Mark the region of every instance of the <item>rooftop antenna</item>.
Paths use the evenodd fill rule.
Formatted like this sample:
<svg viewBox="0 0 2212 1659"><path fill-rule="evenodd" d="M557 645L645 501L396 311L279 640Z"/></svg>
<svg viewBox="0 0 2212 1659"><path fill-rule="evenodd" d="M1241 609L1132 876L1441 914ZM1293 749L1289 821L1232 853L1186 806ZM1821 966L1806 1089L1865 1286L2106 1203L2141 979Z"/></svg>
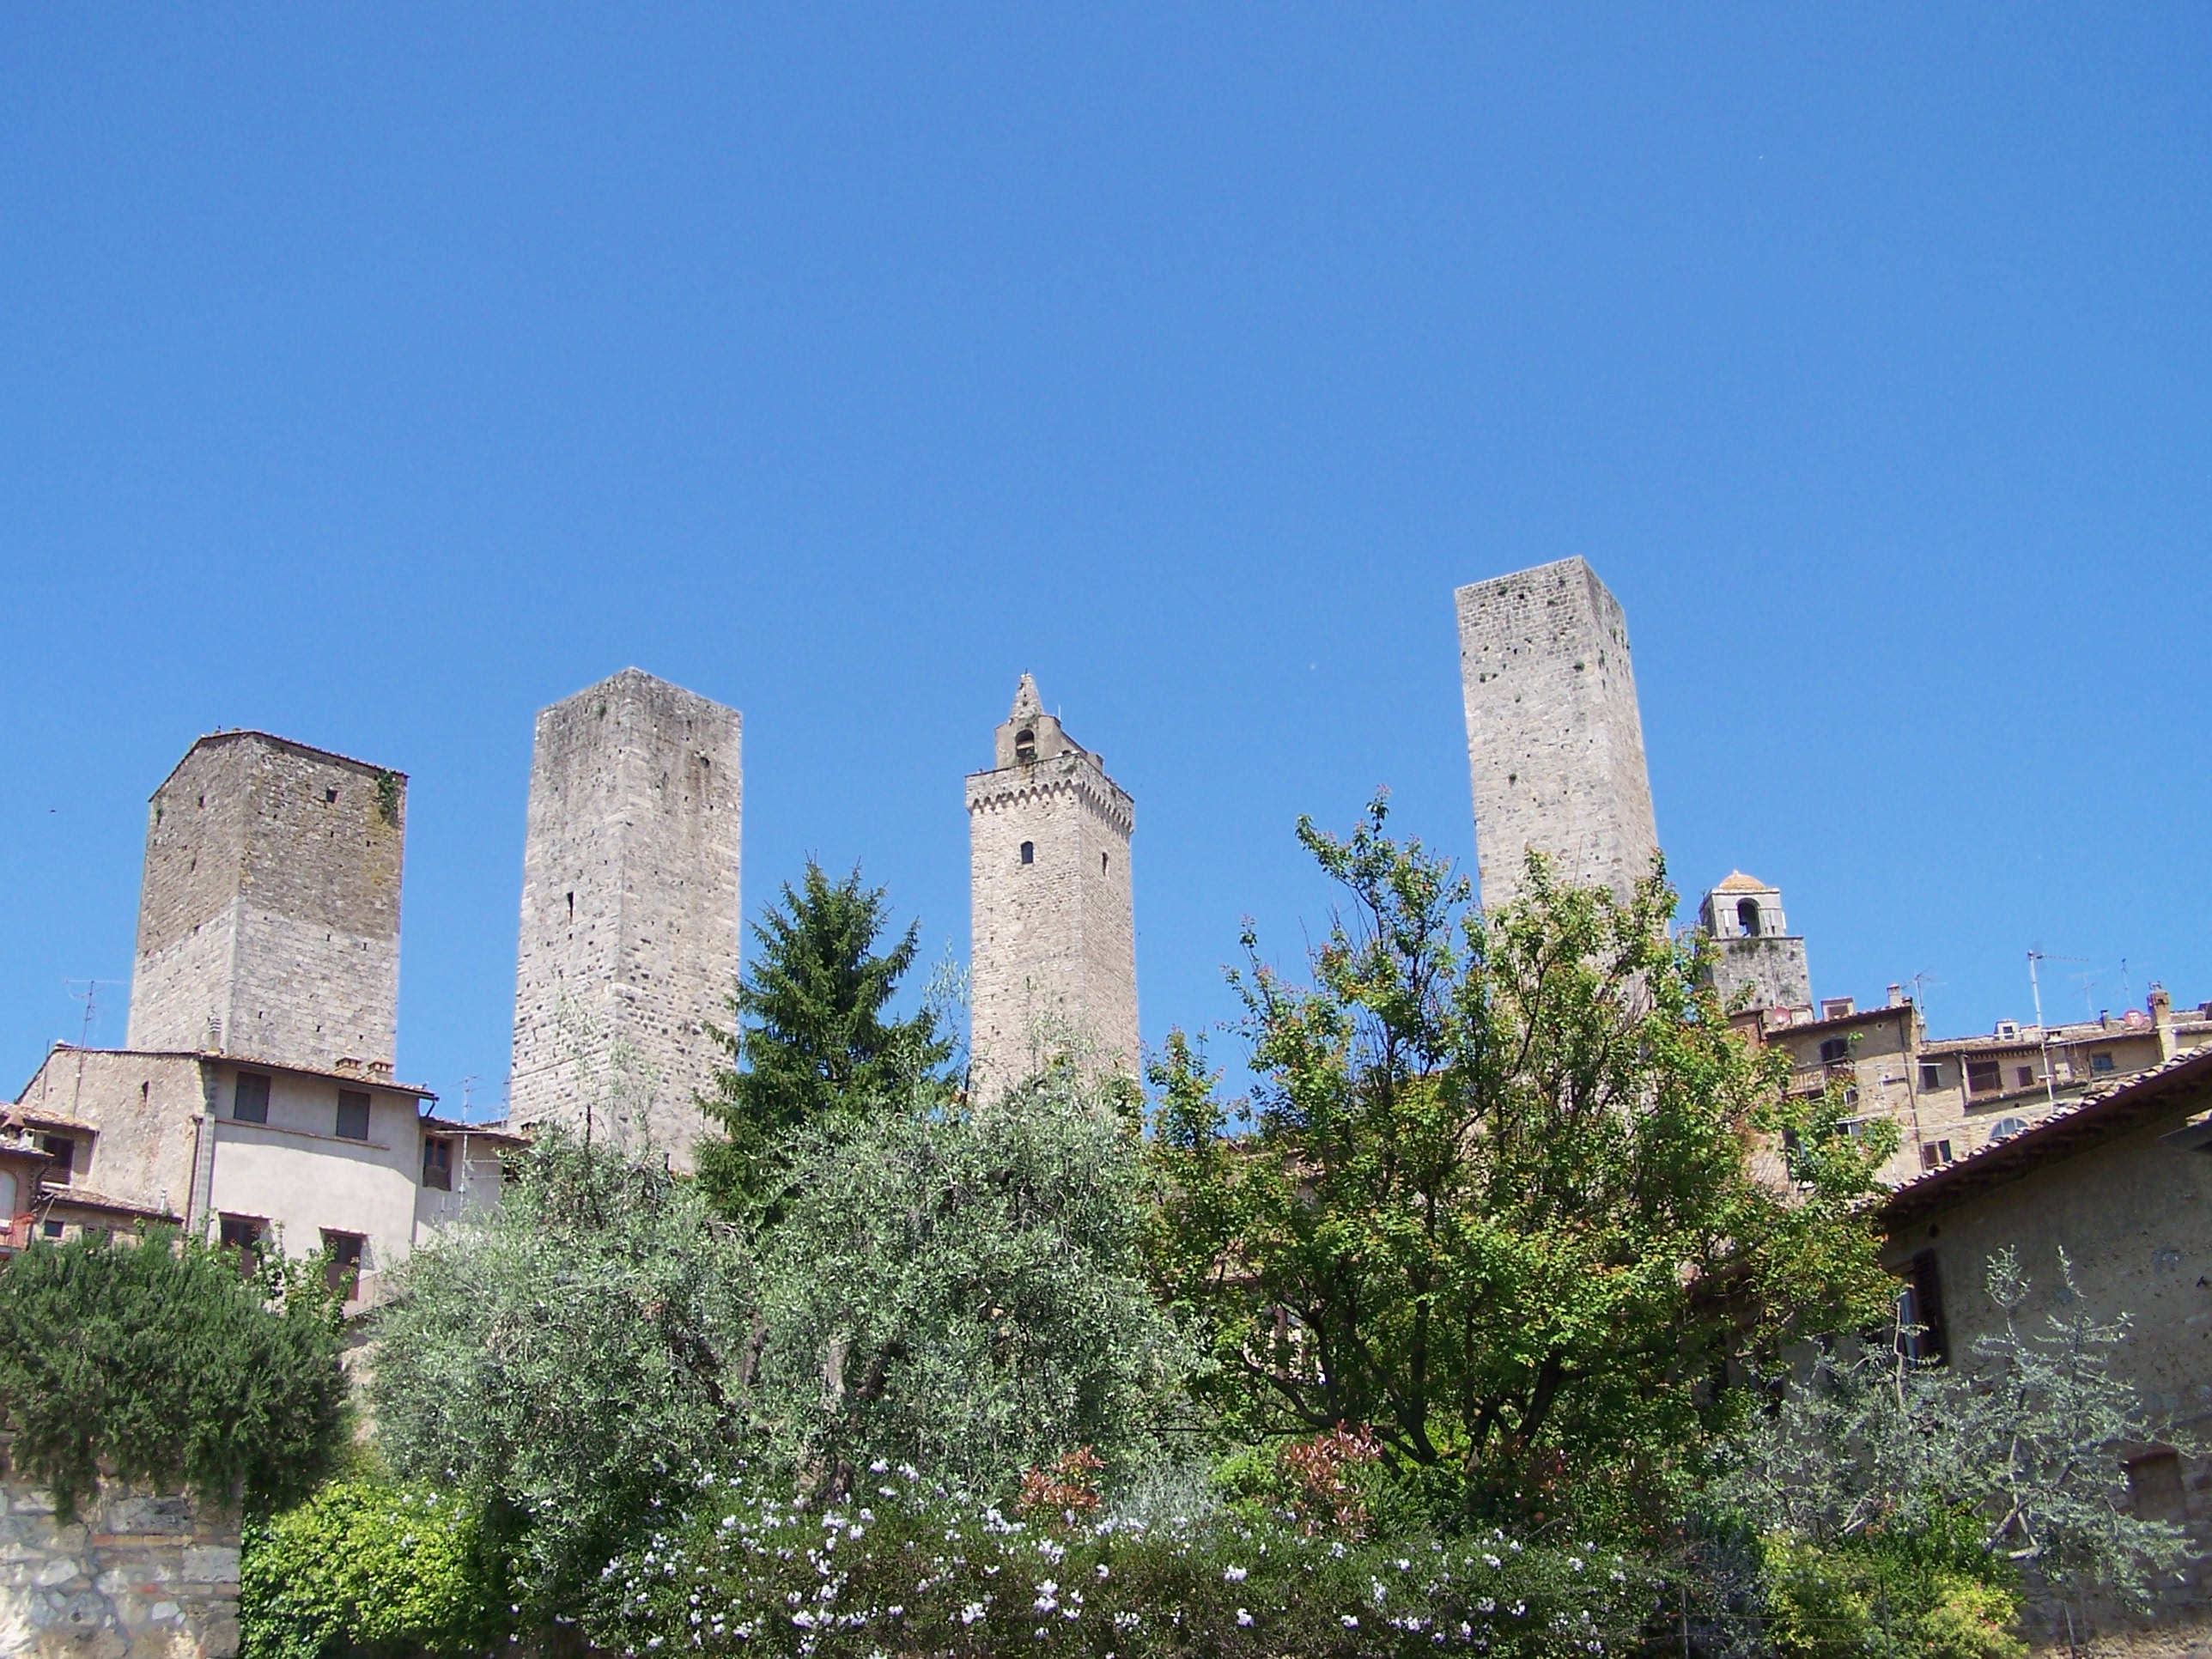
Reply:
<svg viewBox="0 0 2212 1659"><path fill-rule="evenodd" d="M460 1120L465 1123L471 1122L471 1097L473 1084L478 1079L476 1074L468 1074L462 1079L462 1089L463 1097Z"/></svg>
<svg viewBox="0 0 2212 1659"><path fill-rule="evenodd" d="M2031 947L2027 953L2032 992L2041 1051L2041 1066L2046 1087L2046 1104L2055 1109L2055 1085L2049 1054L2049 1035L2043 1014L2039 992L2039 963L2046 960L2084 962L2088 959L2052 955Z"/></svg>
<svg viewBox="0 0 2212 1659"><path fill-rule="evenodd" d="M71 998L83 1003L84 1011L81 1022L79 1048L88 1047L88 1036L96 1018L96 994L99 982L95 978L81 981L85 988L81 992L74 988L80 981L64 979L64 986Z"/></svg>

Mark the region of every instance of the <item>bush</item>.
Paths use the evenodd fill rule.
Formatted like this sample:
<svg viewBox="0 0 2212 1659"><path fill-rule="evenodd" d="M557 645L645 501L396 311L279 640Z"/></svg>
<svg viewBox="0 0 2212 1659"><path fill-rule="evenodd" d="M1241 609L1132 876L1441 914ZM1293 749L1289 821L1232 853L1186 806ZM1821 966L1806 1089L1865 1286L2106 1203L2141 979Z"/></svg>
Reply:
<svg viewBox="0 0 2212 1659"><path fill-rule="evenodd" d="M1920 1659L2023 1659L2027 1644L2011 1632L2019 1613L2017 1597L1987 1559L1942 1560L1923 1549L1873 1534L1823 1547L1801 1539L1778 1536L1764 1540L1767 1634L1781 1659L1857 1659L1861 1656Z"/></svg>
<svg viewBox="0 0 2212 1659"><path fill-rule="evenodd" d="M1151 1521L1066 1512L1042 1525L1019 1521L878 1462L846 1504L812 1514L769 1488L744 1481L702 1488L687 1521L610 1565L586 1628L597 1644L634 1659L664 1649L860 1659L890 1650L908 1655L1167 1656L1366 1656L1455 1650L1530 1656L1601 1653L1631 1640L1651 1600L1643 1575L1625 1560L1487 1535L1365 1543L1310 1533L1279 1518L1224 1512Z"/></svg>
<svg viewBox="0 0 2212 1659"><path fill-rule="evenodd" d="M752 1328L745 1250L695 1190L650 1160L628 1161L547 1130L518 1163L519 1180L487 1221L415 1252L399 1270L399 1298L379 1316L380 1346L372 1391L380 1447L399 1476L458 1490L482 1509L496 1542L514 1554L519 1586L543 1609L556 1610L614 1553L631 1544L665 1493L682 1494L745 1427L744 1376Z"/></svg>
<svg viewBox="0 0 2212 1659"><path fill-rule="evenodd" d="M237 1255L160 1228L137 1243L35 1243L0 1271L0 1412L15 1424L15 1466L51 1486L64 1518L95 1488L103 1462L120 1479L189 1488L205 1503L262 1514L306 1495L332 1466L345 1441L346 1386L340 1367L337 1310L316 1264L270 1261L258 1279L241 1279Z"/></svg>
<svg viewBox="0 0 2212 1659"><path fill-rule="evenodd" d="M306 1504L246 1532L240 1579L241 1634L244 1659L317 1659L330 1654L414 1656L453 1659L486 1649L503 1627L504 1590L477 1511L452 1496L361 1479L327 1485Z"/></svg>

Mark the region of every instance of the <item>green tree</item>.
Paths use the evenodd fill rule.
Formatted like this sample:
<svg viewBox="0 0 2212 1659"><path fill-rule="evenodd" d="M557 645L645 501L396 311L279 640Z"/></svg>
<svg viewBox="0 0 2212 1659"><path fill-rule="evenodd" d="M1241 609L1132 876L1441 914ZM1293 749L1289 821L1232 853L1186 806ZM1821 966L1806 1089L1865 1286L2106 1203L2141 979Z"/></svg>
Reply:
<svg viewBox="0 0 2212 1659"><path fill-rule="evenodd" d="M1674 897L1656 870L1629 902L1559 882L1532 855L1524 899L1486 915L1443 861L1385 836L1381 799L1348 841L1300 823L1299 838L1348 896L1302 987L1262 963L1248 929L1248 967L1234 974L1258 1087L1237 1115L1221 1104L1196 1046L1176 1033L1157 1070L1156 1154L1170 1192L1153 1237L1162 1288L1210 1334L1216 1401L1262 1435L1370 1425L1391 1468L1427 1492L1442 1516L1517 1505L1546 1513L1573 1486L1586 1504L1642 1495L1650 1516L1694 1474L1692 1450L1728 1417L1723 1366L1800 1335L1864 1324L1888 1299L1870 1228L1853 1212L1891 1142L1838 1133L1839 1100L1788 1101L1784 1060L1732 1034L1690 948L1668 937ZM1753 1154L1768 1146L1790 1148L1763 1179Z"/></svg>
<svg viewBox="0 0 2212 1659"><path fill-rule="evenodd" d="M237 1255L160 1228L130 1243L80 1239L58 1246L38 1242L0 1271L0 1414L16 1431L10 1455L17 1468L51 1486L64 1516L94 1490L103 1461L122 1479L191 1488L203 1500L258 1514L303 1497L327 1473L345 1441L346 1386L339 1363L338 1308L322 1281L322 1262L267 1260L257 1277L242 1278Z"/></svg>
<svg viewBox="0 0 2212 1659"><path fill-rule="evenodd" d="M1137 1127L1116 1113L1106 1091L1063 1066L984 1108L929 1107L882 1112L844 1134L821 1125L797 1138L792 1194L780 1222L763 1236L762 1303L767 1331L759 1399L775 1443L804 1486L839 1492L870 1455L903 1459L985 1492L1008 1497L1024 1470L1088 1443L1122 1473L1153 1453L1160 1418L1178 1398L1183 1351L1146 1284L1140 1234L1152 1196Z"/></svg>
<svg viewBox="0 0 2212 1659"><path fill-rule="evenodd" d="M757 1214L784 1191L784 1146L794 1131L827 1117L857 1117L892 1101L903 1103L916 1087L939 1084L954 1047L939 1030L939 1010L927 1006L904 1020L885 1018L885 1011L916 955L919 922L911 925L887 952L875 951L890 918L885 890L864 886L859 866L834 884L811 858L797 890L785 883L778 902L753 929L757 948L730 1002L737 1029L714 1033L732 1060L716 1074L716 1093L700 1103L721 1133L702 1137L694 1150L698 1177L724 1214Z"/></svg>
<svg viewBox="0 0 2212 1659"><path fill-rule="evenodd" d="M483 1512L495 1544L513 1555L519 1587L544 1611L560 1610L665 1499L726 1457L746 1428L745 1389L754 1334L748 1255L733 1229L716 1219L691 1184L672 1177L658 1158L629 1161L545 1130L522 1158L495 1212L415 1252L398 1271L398 1298L380 1315L372 1397L380 1445L398 1475L458 1491Z"/></svg>

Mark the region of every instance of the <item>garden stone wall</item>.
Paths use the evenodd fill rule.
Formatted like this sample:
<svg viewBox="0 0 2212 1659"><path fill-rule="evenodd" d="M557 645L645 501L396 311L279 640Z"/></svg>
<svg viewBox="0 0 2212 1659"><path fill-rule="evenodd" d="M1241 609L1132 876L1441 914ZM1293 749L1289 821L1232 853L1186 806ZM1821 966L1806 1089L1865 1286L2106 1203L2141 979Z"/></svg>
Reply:
<svg viewBox="0 0 2212 1659"><path fill-rule="evenodd" d="M235 1522L208 1520L191 1499L106 1484L67 1525L58 1521L51 1493L12 1478L0 1478L0 1659L229 1659L238 1650L240 1534Z"/></svg>

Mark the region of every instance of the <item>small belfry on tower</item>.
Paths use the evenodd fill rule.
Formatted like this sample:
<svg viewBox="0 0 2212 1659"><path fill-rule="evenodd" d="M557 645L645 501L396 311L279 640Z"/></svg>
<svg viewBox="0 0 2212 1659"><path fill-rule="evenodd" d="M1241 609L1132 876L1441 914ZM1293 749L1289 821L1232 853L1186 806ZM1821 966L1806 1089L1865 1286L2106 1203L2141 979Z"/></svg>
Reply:
<svg viewBox="0 0 2212 1659"><path fill-rule="evenodd" d="M1021 677L1008 720L994 732L994 766L966 778L971 854L971 1097L986 1101L1066 1052L1087 1071L1136 1077L1139 1061L1130 858L1134 803L1105 773L1102 758L1073 742L1055 716L1045 712L1030 674Z"/></svg>

